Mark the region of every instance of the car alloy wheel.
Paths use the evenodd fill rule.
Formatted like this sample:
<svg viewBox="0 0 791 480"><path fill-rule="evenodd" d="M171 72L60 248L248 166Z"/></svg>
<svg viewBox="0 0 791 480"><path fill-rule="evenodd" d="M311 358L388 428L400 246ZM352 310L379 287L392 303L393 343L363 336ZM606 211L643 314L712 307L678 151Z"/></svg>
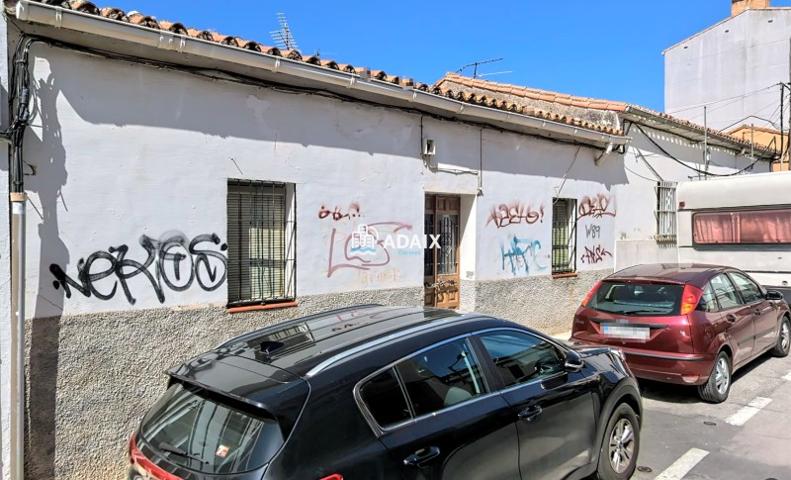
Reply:
<svg viewBox="0 0 791 480"><path fill-rule="evenodd" d="M631 463L631 460L634 453L635 444L634 427L628 418L621 418L614 427L609 440L609 457L610 465L615 473L620 474L624 473Z"/></svg>
<svg viewBox="0 0 791 480"><path fill-rule="evenodd" d="M788 321L784 321L781 328L781 340L780 340L782 351L788 351L791 344L791 328Z"/></svg>
<svg viewBox="0 0 791 480"><path fill-rule="evenodd" d="M716 366L715 375L715 384L716 388L720 395L725 395L728 390L731 377L728 362L726 358L720 357L717 362Z"/></svg>

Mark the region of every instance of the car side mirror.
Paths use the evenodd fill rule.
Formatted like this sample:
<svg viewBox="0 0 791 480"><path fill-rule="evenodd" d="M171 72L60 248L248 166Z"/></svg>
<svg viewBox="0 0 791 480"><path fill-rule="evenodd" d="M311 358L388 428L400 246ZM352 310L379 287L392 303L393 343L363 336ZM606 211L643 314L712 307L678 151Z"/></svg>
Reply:
<svg viewBox="0 0 791 480"><path fill-rule="evenodd" d="M564 367L567 372L577 372L581 371L585 364L578 352L574 350L570 350L566 352Z"/></svg>
<svg viewBox="0 0 791 480"><path fill-rule="evenodd" d="M766 294L766 299L769 300L777 301L781 300L785 300L784 294L780 292L775 290L768 290Z"/></svg>

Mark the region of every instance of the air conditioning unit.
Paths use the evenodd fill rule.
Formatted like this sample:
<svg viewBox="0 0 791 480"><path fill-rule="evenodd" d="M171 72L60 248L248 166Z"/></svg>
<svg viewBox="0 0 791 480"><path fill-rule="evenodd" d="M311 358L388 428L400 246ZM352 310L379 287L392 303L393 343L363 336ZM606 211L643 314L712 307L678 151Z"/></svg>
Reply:
<svg viewBox="0 0 791 480"><path fill-rule="evenodd" d="M436 155L436 145L434 139L423 139L422 148L422 155L425 157L432 157Z"/></svg>

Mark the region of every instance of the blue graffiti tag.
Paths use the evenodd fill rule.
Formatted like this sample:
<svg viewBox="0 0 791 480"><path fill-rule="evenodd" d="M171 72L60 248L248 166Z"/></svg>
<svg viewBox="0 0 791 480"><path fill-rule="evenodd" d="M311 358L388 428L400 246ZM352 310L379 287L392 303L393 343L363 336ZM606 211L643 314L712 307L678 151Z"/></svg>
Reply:
<svg viewBox="0 0 791 480"><path fill-rule="evenodd" d="M541 245L540 241L519 238L514 235L511 240L507 249L501 243L501 250L502 268L505 272L507 266L510 266L510 271L515 276L523 270L525 274L529 274L531 264L539 271L545 270L547 266L539 263L537 255L541 249Z"/></svg>

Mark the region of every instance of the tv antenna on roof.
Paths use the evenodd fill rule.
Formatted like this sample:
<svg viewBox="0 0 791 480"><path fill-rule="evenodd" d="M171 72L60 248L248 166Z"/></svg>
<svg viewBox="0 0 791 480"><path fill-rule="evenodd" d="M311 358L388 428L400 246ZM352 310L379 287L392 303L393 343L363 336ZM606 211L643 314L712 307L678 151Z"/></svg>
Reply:
<svg viewBox="0 0 791 480"><path fill-rule="evenodd" d="M481 65L494 63L499 62L504 60L504 58L494 58L485 60L477 61L463 66L456 71L456 73L463 73L467 69L471 67L473 68L473 78L478 78L487 75L491 75L503 73L509 73L511 72L497 72L490 74L478 74L478 67Z"/></svg>
<svg viewBox="0 0 791 480"><path fill-rule="evenodd" d="M300 50L295 40L291 29L284 13L277 13L278 22L280 29L270 32L270 34L276 45L276 46L282 50Z"/></svg>

